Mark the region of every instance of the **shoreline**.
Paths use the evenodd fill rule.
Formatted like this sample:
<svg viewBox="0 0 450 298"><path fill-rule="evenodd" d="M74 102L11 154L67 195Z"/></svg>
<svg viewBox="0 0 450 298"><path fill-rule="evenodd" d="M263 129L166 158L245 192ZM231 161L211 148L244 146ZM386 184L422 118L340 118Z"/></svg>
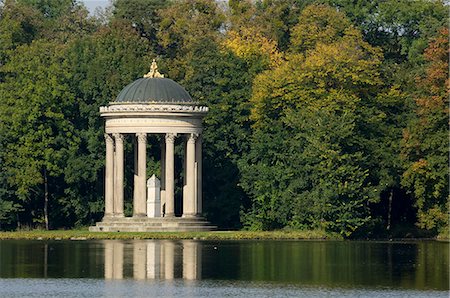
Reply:
<svg viewBox="0 0 450 298"><path fill-rule="evenodd" d="M31 230L29 231L20 231L0 232L0 240L104 240L111 239L134 240L146 239L175 240L261 240L343 240L343 237L338 234L334 234L316 230L308 231L219 231L197 232L91 232L87 230L52 230L48 231L42 230Z"/></svg>
<svg viewBox="0 0 450 298"><path fill-rule="evenodd" d="M147 239L160 240L345 240L342 236L336 233L330 233L319 230L301 231L302 230L292 231L218 231L196 232L91 232L87 230L31 230L27 231L8 231L0 232L0 240L115 240L143 240ZM394 238L392 239L386 238L372 239L353 239L350 241L371 241L394 242L427 241L449 242L449 239L431 238Z"/></svg>

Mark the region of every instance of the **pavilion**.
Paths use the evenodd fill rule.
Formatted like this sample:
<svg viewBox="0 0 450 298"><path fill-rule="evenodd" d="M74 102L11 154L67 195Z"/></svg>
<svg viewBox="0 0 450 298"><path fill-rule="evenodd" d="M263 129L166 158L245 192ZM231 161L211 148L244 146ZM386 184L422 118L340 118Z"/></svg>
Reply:
<svg viewBox="0 0 450 298"><path fill-rule="evenodd" d="M193 231L212 230L216 228L202 217L202 119L209 109L196 103L182 86L160 74L154 59L149 73L126 86L119 94L116 99L108 105L100 108L100 114L105 120L106 161L105 166L105 213L101 222L97 222L96 226L90 227L89 231ZM124 142L131 136L134 146L133 214L130 218L124 216ZM175 139L180 139L184 146L182 214L175 215ZM157 135L161 141L161 172L147 179L147 139L149 135Z"/></svg>

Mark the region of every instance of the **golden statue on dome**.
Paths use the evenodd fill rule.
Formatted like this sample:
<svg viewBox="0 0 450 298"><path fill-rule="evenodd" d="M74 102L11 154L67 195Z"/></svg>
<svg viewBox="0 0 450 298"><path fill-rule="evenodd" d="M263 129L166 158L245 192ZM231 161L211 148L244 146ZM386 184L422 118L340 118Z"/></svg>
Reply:
<svg viewBox="0 0 450 298"><path fill-rule="evenodd" d="M164 75L160 74L158 71L158 67L154 58L150 67L150 71L146 74L145 73L144 78L164 78Z"/></svg>

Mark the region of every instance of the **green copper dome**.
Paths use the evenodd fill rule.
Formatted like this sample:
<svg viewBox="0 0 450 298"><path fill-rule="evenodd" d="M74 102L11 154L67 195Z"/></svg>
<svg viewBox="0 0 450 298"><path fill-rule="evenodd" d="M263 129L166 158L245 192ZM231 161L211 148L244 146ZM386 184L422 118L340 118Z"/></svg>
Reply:
<svg viewBox="0 0 450 298"><path fill-rule="evenodd" d="M119 94L115 101L117 103L191 103L193 100L184 88L177 83L170 79L166 78L158 72L158 67L154 58L149 71L143 78L138 79L125 87Z"/></svg>
<svg viewBox="0 0 450 298"><path fill-rule="evenodd" d="M116 102L146 103L154 102L167 103L188 103L193 102L193 100L185 89L177 83L170 79L164 78L156 78L144 77L133 82L128 85L120 92L115 101Z"/></svg>

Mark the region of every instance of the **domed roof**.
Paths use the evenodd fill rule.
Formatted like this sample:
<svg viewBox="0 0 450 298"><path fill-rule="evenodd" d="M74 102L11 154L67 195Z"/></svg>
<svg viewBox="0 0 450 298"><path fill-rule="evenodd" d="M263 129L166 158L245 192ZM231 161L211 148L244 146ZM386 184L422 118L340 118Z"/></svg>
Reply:
<svg viewBox="0 0 450 298"><path fill-rule="evenodd" d="M155 60L154 59L151 67L150 72L143 77L127 85L119 94L114 102L119 103L150 103L154 102L159 103L191 103L193 101L189 94L182 86L170 79L164 77L158 72Z"/></svg>
<svg viewBox="0 0 450 298"><path fill-rule="evenodd" d="M114 102L123 102L146 103L153 102L176 103L180 103L193 102L192 98L182 86L170 79L164 78L140 78L126 86L119 94Z"/></svg>

